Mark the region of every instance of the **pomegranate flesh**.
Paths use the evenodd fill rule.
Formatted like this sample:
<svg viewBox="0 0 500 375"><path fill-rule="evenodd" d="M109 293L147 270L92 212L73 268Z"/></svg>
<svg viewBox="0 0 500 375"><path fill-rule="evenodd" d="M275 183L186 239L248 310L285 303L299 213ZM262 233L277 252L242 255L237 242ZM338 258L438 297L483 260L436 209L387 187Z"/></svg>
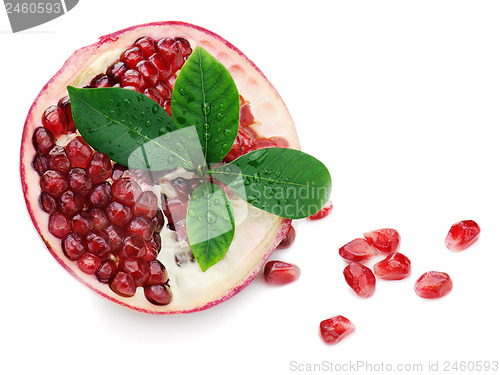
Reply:
<svg viewBox="0 0 500 375"><path fill-rule="evenodd" d="M319 330L320 336L325 343L331 345L336 344L347 337L355 331L355 327L353 323L348 319L340 315L338 315L322 321L320 324Z"/></svg>
<svg viewBox="0 0 500 375"><path fill-rule="evenodd" d="M129 28L100 38L97 43L77 50L40 92L29 112L24 128L21 150L21 180L28 211L37 230L55 259L71 274L100 295L114 302L138 311L156 314L170 314L191 312L209 308L229 298L244 288L257 274L278 244L293 241L290 221L264 212L231 194L235 215L236 231L234 240L225 258L203 273L195 260L187 242L185 221L188 197L200 183L196 176L181 168L172 171L156 172L132 170L117 164L107 155L92 149L76 130L66 86L83 87L121 87L141 92L153 99L170 114L172 90L179 70L196 46L201 46L220 61L231 73L240 94L240 122L237 138L225 160L230 161L254 149L265 147L281 147L300 148L293 121L277 92L256 66L235 47L217 35L200 27L180 22L158 22Z"/></svg>
<svg viewBox="0 0 500 375"><path fill-rule="evenodd" d="M447 273L435 271L431 271L423 274L415 283L414 289L417 295L422 298L431 299L441 298L447 294L453 289L453 285L452 281L450 277Z"/></svg>
<svg viewBox="0 0 500 375"><path fill-rule="evenodd" d="M472 220L465 220L456 223L452 225L447 235L445 240L445 244L447 248L453 251L461 251L466 249L478 240L480 232L480 228L476 222Z"/></svg>

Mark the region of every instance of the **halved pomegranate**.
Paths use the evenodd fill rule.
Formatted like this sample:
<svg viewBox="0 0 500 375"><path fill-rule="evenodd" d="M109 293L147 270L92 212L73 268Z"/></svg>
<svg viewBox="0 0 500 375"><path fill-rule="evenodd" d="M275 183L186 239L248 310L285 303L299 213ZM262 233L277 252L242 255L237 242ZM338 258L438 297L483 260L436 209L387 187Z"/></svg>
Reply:
<svg viewBox="0 0 500 375"><path fill-rule="evenodd" d="M102 87L117 86L141 92L157 102L170 114L172 89L178 72L194 47L201 46L226 66L236 83L240 96L240 126L237 138L225 161L232 160L249 151L264 147L287 147L299 149L299 143L293 122L279 95L259 69L233 45L211 32L196 26L180 22L159 22L129 28L103 37L95 44L77 50L41 91L30 110L24 128L21 149L21 179L27 207L36 228L51 253L68 272L94 291L112 301L138 311L156 314L186 313L206 309L231 297L247 285L257 274L275 248L289 232L290 221L259 210L233 195L231 199L235 211L236 231L231 247L223 260L202 273L186 241L185 217L188 197L199 183L192 175L180 169L163 173L133 170L114 163L110 157L91 149L77 131L72 118L67 86L84 87Z"/></svg>

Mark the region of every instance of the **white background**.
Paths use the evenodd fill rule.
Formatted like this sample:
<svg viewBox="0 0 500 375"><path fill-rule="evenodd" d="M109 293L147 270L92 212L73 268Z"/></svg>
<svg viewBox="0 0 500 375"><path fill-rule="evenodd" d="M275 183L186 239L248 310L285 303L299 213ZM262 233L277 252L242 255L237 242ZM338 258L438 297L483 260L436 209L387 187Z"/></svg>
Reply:
<svg viewBox="0 0 500 375"><path fill-rule="evenodd" d="M6 347L0 351L0 372L7 374L48 373L52 374L117 373L193 374L208 373L235 374L277 374L300 373L295 366L326 362L339 365L366 360L370 365L422 364L425 371L429 363L439 361L441 371L446 361L499 361L499 315L500 151L498 127L500 123L500 4L496 1L195 1L143 1L135 2L83 0L67 15L28 31L12 35L5 13L0 14L0 106L2 175L0 337ZM303 274L298 282L280 288L267 286L261 277L233 299L204 312L178 316L150 316L123 309L104 300L72 279L49 255L29 220L22 196L18 170L19 151L23 121L36 94L75 49L95 42L99 36L133 25L158 20L180 20L206 27L232 42L260 67L282 96L293 117L304 149L326 163L332 173L334 213L321 222L297 221L297 239L292 248L275 252L273 256L299 265ZM368 231L381 227L395 227L402 235L401 251L412 259L412 277L400 282L379 281L374 297L362 301L346 285L341 272L345 264L338 255L338 247ZM448 271L454 282L453 292L443 299L429 301L416 297L412 283L426 270ZM464 219L475 219L482 228L480 241L463 253L452 253L445 248L443 240L452 223ZM357 327L356 333L336 346L325 346L318 336L318 322L338 313L348 317Z"/></svg>

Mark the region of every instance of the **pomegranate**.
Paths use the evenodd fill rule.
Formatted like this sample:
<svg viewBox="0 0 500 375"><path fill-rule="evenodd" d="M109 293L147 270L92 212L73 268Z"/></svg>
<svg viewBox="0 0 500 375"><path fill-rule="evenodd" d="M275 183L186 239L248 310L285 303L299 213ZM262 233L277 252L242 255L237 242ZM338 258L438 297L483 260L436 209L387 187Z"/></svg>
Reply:
<svg viewBox="0 0 500 375"><path fill-rule="evenodd" d="M401 237L398 231L394 229L390 228L384 228L364 233L365 239L373 246L381 252L387 253L391 253L395 252L399 249Z"/></svg>
<svg viewBox="0 0 500 375"><path fill-rule="evenodd" d="M360 238L356 238L343 246L339 250L339 255L347 261L358 262L362 262L367 260L371 258L378 253L377 249L373 247L364 239Z"/></svg>
<svg viewBox="0 0 500 375"><path fill-rule="evenodd" d="M376 279L372 271L367 267L359 263L353 262L346 266L343 272L345 279L348 284L358 296L365 298L372 296L375 291Z"/></svg>
<svg viewBox="0 0 500 375"><path fill-rule="evenodd" d="M288 284L296 280L300 277L300 269L295 265L288 263L280 261L269 261L264 268L264 277L267 284L274 285L283 285Z"/></svg>
<svg viewBox="0 0 500 375"><path fill-rule="evenodd" d="M447 248L453 251L461 251L466 249L478 240L480 232L480 228L476 222L472 220L465 220L456 223L452 225L447 235L445 240L445 244Z"/></svg>
<svg viewBox="0 0 500 375"><path fill-rule="evenodd" d="M386 258L379 262L374 265L374 273L382 279L387 280L400 280L406 278L410 275L411 269L411 262L409 258L404 255L400 253L391 253Z"/></svg>
<svg viewBox="0 0 500 375"><path fill-rule="evenodd" d="M170 114L172 90L178 73L187 58L196 46L201 46L220 61L231 73L240 94L240 123L237 138L225 160L230 161L252 150L264 147L279 147L300 148L293 121L279 95L262 73L242 52L221 37L200 27L180 22L158 22L129 28L100 38L97 43L77 50L39 93L30 110L24 127L21 149L21 180L28 211L35 226L51 254L72 275L103 297L137 311L156 314L186 313L209 308L235 295L254 279L275 248L290 231L290 221L257 209L236 196L231 196L235 216L236 232L229 251L220 262L203 272L196 262L187 242L185 219L188 197L199 184L194 175L182 170L157 172L131 170L115 163L110 156L92 149L76 130L66 87L121 87L141 92L157 102Z"/></svg>
<svg viewBox="0 0 500 375"><path fill-rule="evenodd" d="M420 276L415 283L414 288L417 295L422 298L431 299L441 298L447 294L452 290L453 286L452 280L448 274L444 272L433 271L429 271Z"/></svg>
<svg viewBox="0 0 500 375"><path fill-rule="evenodd" d="M320 324L319 330L320 336L325 343L331 345L336 344L351 334L355 331L355 327L353 323L348 319L341 315L337 315L328 319L323 320Z"/></svg>

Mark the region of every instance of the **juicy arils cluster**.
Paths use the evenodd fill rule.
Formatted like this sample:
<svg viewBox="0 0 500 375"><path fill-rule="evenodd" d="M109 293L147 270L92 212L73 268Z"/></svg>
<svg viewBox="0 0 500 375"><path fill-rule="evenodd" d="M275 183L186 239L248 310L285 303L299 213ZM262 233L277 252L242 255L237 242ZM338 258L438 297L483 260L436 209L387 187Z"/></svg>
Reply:
<svg viewBox="0 0 500 375"><path fill-rule="evenodd" d="M95 151L79 136L72 117L69 97L65 96L45 110L40 121L42 126L35 129L32 139L36 152L32 165L40 177L41 194L38 201L41 209L49 215L48 229L51 234L60 239L64 255L76 264L83 273L95 276L97 280L108 285L114 293L124 297L134 296L138 287L142 287L144 295L149 302L156 305L168 305L172 298L166 267L156 258L162 247L160 234L165 222L164 213L170 230L177 231L177 241L186 241L185 216L190 195L199 184L199 180L179 177L163 182L169 185L170 196L162 194L161 204L164 214L159 208L159 200L152 188L157 179L151 172L131 170L110 160L108 155ZM172 89L178 72L192 51L189 41L182 38L164 38L156 41L148 37L142 37L122 53L119 60L107 67L106 72L96 75L89 83L89 88L120 87L140 92L157 102L170 114ZM250 126L255 123L249 103L240 97L240 126L237 138L225 161L230 161L251 150L266 147L288 147L288 142L282 137L261 138ZM177 265L194 260L192 252L175 254Z"/></svg>

